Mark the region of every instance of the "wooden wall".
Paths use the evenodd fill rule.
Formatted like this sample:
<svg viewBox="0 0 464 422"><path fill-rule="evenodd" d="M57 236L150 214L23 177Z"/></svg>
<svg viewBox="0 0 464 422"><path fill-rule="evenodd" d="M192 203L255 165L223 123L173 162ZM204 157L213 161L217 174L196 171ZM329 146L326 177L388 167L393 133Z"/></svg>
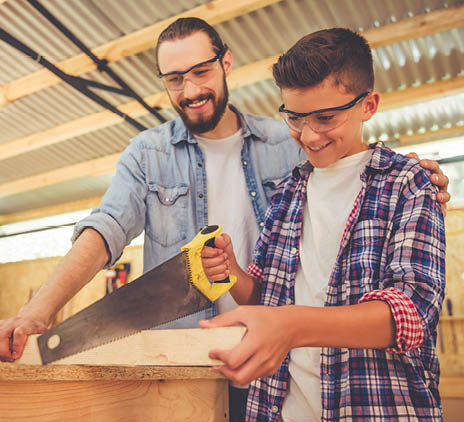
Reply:
<svg viewBox="0 0 464 422"><path fill-rule="evenodd" d="M26 303L34 292L39 288L48 277L61 259L61 257L56 257L25 261L0 264L0 319L8 318L15 315L22 305ZM105 271L103 270L97 274L95 278L78 293L63 309L57 316L58 322L68 317L77 312L104 296L106 290L105 277ZM142 271L142 246L133 246L126 249L119 262L124 263L128 262L131 263L131 272L129 277L129 281L141 275Z"/></svg>
<svg viewBox="0 0 464 422"><path fill-rule="evenodd" d="M464 376L464 208L449 210L445 221L447 246L446 253L446 288L445 301L443 305L438 331L439 337L437 347L440 357L442 375L447 376ZM452 315L449 314L447 303L451 302L452 306Z"/></svg>

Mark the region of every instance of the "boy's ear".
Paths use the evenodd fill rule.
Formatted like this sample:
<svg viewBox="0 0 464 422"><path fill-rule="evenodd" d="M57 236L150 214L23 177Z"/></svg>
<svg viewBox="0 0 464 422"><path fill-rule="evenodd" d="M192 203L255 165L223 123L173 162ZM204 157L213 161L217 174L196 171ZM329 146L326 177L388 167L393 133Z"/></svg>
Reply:
<svg viewBox="0 0 464 422"><path fill-rule="evenodd" d="M378 92L374 91L371 93L364 99L363 104L363 121L368 121L376 112L378 108L380 100L380 96Z"/></svg>
<svg viewBox="0 0 464 422"><path fill-rule="evenodd" d="M231 70L233 61L233 57L231 51L228 49L224 55L222 59L222 62L226 77L228 76Z"/></svg>

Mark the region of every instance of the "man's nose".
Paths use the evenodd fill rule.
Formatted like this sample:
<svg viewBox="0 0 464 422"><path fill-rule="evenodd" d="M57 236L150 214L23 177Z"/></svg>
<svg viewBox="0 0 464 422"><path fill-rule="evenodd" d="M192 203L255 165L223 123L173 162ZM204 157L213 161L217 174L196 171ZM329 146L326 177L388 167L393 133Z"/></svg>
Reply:
<svg viewBox="0 0 464 422"><path fill-rule="evenodd" d="M194 83L187 77L184 81L184 88L183 86L184 93L184 97L188 99L193 99L197 97L200 93L201 92L201 88L197 85Z"/></svg>

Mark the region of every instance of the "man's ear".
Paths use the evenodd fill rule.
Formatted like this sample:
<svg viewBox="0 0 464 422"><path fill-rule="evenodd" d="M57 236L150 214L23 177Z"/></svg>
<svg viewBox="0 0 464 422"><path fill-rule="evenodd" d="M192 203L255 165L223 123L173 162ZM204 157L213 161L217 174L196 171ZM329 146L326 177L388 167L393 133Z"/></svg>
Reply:
<svg viewBox="0 0 464 422"><path fill-rule="evenodd" d="M378 92L374 91L368 95L364 100L362 104L363 106L363 121L368 121L376 112L378 108L380 100L380 96Z"/></svg>
<svg viewBox="0 0 464 422"><path fill-rule="evenodd" d="M228 48L222 59L222 62L224 70L226 77L228 76L232 68L233 58L231 51Z"/></svg>

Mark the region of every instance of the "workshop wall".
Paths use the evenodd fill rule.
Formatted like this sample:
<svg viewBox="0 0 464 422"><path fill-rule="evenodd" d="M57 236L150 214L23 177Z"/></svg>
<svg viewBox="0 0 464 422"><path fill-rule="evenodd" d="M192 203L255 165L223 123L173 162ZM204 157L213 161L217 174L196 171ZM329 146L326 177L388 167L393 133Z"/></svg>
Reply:
<svg viewBox="0 0 464 422"><path fill-rule="evenodd" d="M45 281L58 264L62 258L60 257L55 257L26 261L0 264L0 319L6 318L16 315L21 306L25 304ZM89 283L63 308L57 316L56 322L60 322L104 296L106 291L106 271L102 270L97 274L93 280ZM126 248L119 262L131 264L131 271L129 277L130 281L142 274L142 246L138 245Z"/></svg>
<svg viewBox="0 0 464 422"><path fill-rule="evenodd" d="M452 209L448 211L445 221L447 249L446 250L446 291L438 331L438 336L437 349L440 357L441 371L442 375L447 376L464 376L464 208L459 209Z"/></svg>

